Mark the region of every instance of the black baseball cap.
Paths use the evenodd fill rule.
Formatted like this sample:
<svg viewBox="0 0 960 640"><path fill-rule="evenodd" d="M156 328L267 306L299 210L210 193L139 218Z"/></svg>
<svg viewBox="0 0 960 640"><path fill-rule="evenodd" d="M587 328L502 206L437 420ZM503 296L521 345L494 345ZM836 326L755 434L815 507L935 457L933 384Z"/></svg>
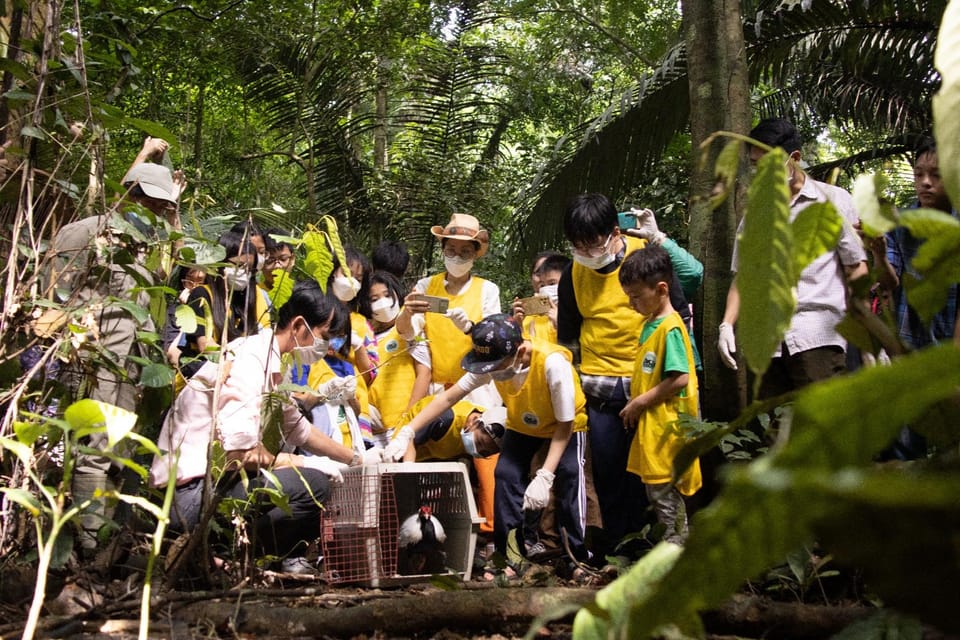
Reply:
<svg viewBox="0 0 960 640"><path fill-rule="evenodd" d="M516 323L511 315L501 313L488 316L476 324L471 333L473 345L473 349L461 360L461 367L466 371L478 374L487 373L497 368L504 359L517 353L520 345L523 341L521 327Z"/></svg>

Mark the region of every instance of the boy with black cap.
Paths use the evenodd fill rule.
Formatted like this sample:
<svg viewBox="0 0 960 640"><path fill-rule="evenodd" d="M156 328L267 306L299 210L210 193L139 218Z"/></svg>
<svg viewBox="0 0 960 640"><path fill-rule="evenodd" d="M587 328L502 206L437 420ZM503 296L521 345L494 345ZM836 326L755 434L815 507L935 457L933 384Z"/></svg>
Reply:
<svg viewBox="0 0 960 640"><path fill-rule="evenodd" d="M587 557L584 545L585 500L583 466L583 429L586 424L586 402L573 366L571 353L562 346L523 340L520 327L508 314L494 314L478 322L471 333L473 347L460 363L467 373L437 397L407 424L400 428L384 452L384 459L399 459L420 430L476 387L493 381L505 403L508 422L496 468L494 538L496 550L505 554L508 531L522 527L524 510L535 511L545 508L556 477L556 494L559 525L565 529L571 550L579 557ZM531 460L545 439L550 439L550 447L543 465L528 483Z"/></svg>

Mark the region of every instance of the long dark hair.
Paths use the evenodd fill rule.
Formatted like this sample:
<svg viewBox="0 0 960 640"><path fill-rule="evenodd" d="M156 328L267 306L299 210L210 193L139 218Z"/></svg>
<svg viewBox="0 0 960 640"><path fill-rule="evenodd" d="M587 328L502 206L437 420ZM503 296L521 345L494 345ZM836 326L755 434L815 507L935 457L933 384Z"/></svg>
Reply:
<svg viewBox="0 0 960 640"><path fill-rule="evenodd" d="M343 304L331 294L324 293L316 282L312 280L306 280L295 283L290 299L280 307L278 312L277 329L286 329L295 317L302 316L311 327L321 326L331 318L330 335L344 335L349 326L349 312Z"/></svg>
<svg viewBox="0 0 960 640"><path fill-rule="evenodd" d="M245 291L233 291L228 306L226 298L229 288L221 270L207 282L211 295L211 316L214 324L215 336L218 342L226 324L228 341L243 336L251 335L259 332L260 327L257 316L256 296L261 295L252 276ZM228 231L221 235L218 242L226 249L226 261L233 257L253 255L256 261L257 250L244 233L235 231Z"/></svg>

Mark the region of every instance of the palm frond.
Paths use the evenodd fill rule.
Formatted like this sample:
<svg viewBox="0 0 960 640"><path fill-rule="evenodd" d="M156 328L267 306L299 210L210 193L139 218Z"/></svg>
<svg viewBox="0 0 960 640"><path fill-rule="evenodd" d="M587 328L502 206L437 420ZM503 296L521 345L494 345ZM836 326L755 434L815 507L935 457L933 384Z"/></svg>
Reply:
<svg viewBox="0 0 960 640"><path fill-rule="evenodd" d="M937 28L947 0L872 0L864 2L786 2L779 0L744 0L744 37L751 82L765 82L776 88L757 103L759 114L792 117L799 121L826 122L832 120L844 128L853 126L906 138L930 129L930 98L940 82L932 64ZM690 108L682 44L667 54L660 67L599 117L576 128L556 144L553 154L521 197L514 231L522 256L559 244L561 215L568 197L583 191L603 191L615 201L653 165L672 137L684 129Z"/></svg>
<svg viewBox="0 0 960 640"><path fill-rule="evenodd" d="M689 100L684 51L680 45L669 53L659 68L625 93L600 116L582 125L558 141L552 158L538 173L527 190L520 196L519 215L511 232L523 257L544 248L558 246L562 239L562 215L570 197L585 191L603 192L615 198L625 191L650 169L676 133L685 127L689 112Z"/></svg>

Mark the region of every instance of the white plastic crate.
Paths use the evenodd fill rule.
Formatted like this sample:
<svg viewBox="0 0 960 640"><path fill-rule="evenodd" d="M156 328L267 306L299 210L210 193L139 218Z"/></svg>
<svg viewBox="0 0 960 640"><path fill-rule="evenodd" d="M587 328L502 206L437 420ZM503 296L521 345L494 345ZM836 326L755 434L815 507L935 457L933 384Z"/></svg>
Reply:
<svg viewBox="0 0 960 640"><path fill-rule="evenodd" d="M429 462L372 465L343 471L344 483L331 485L331 493L322 513L322 531L321 546L324 558L323 575L330 583L359 583L377 587L428 580L432 574L399 575L398 570L398 537L400 524L422 506L429 506L443 527L447 536L443 545L448 573L470 579L478 529L483 520L478 515L467 468L459 462Z"/></svg>

